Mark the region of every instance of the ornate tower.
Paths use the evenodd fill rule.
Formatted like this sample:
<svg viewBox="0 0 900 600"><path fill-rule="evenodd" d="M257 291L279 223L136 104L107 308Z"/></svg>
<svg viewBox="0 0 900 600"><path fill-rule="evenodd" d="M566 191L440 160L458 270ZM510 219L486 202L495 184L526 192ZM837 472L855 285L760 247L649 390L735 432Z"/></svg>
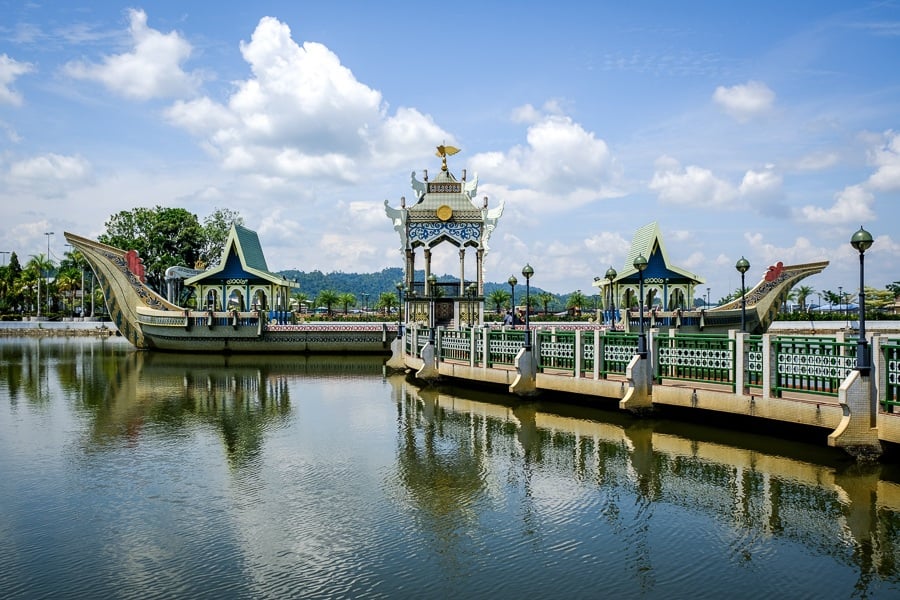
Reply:
<svg viewBox="0 0 900 600"><path fill-rule="evenodd" d="M400 249L405 258L404 285L407 291L407 305L409 320L426 320L430 304L435 307L434 320L435 325L447 324L454 320L458 326L462 322L477 324L482 322L484 259L489 249L488 241L503 211L504 203L494 208L488 208L488 197L484 197L481 203L476 200L477 176L467 181L465 169L459 181L448 169L447 158L460 151L452 146L437 146L437 156L442 159L440 172L433 180L429 180L427 170L423 173L423 181L418 180L414 171L411 175L411 185L415 200L410 204L402 197L400 209L390 207L387 199L384 203L386 215L391 219L401 241ZM433 290L430 282L432 251L435 247L446 242L459 248L459 282L439 283ZM467 281L465 275L465 254L467 250L475 252L476 270L474 281ZM423 249L425 279L421 282L415 281L416 251Z"/></svg>

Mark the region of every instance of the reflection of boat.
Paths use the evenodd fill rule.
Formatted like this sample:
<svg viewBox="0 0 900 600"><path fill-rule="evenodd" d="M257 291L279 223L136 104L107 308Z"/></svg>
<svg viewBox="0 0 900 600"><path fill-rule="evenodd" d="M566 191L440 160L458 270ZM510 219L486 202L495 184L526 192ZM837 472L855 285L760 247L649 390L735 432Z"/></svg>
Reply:
<svg viewBox="0 0 900 600"><path fill-rule="evenodd" d="M375 323L347 324L273 324L266 310L190 310L173 304L149 288L136 273L130 253L66 232L65 236L71 245L79 250L92 267L100 283L112 318L121 333L137 348L178 351L256 353L288 352L297 353L335 352L340 353L387 353L391 342L396 336L396 327L392 332L389 324Z"/></svg>
<svg viewBox="0 0 900 600"><path fill-rule="evenodd" d="M746 293L746 307L742 310L742 299L739 297L725 304L706 310L684 310L664 311L653 309L644 312L645 325L649 322L649 327L688 333L725 333L730 330L740 329L744 310L746 315L746 332L753 334L761 334L766 332L793 287L806 277L819 273L829 265L828 261L823 261L796 265L786 266L779 262L767 270L760 282ZM624 311L622 321L626 329L634 330L639 327L639 311L634 309Z"/></svg>

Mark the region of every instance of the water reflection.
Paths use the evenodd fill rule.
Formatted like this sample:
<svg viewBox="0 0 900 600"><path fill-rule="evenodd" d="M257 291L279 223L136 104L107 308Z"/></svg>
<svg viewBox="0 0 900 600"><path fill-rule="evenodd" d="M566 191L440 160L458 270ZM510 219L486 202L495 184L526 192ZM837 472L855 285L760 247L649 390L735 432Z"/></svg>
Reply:
<svg viewBox="0 0 900 600"><path fill-rule="evenodd" d="M554 403L551 396L524 402L507 395L448 387L421 387L400 375L382 376L382 357L217 356L144 353L112 340L47 339L0 345L0 400L8 414L0 416L0 502L5 512L0 539L0 588L16 597L102 596L281 597L484 597L628 597L883 596L900 593L900 479L893 465L856 466L838 452L808 444L666 420L635 419L622 412ZM34 577L32 564L40 564L42 576Z"/></svg>
<svg viewBox="0 0 900 600"><path fill-rule="evenodd" d="M769 548L768 540L786 539L856 568L859 578L854 589L864 596L873 576L897 582L900 547L900 491L894 466L847 464L839 454L738 432L725 432L699 426L630 419L620 413L540 403L502 404L493 395L490 402L480 402L476 391L452 389L445 393L433 388L422 389L402 379L392 379L399 414L398 469L412 499L432 519L437 539L452 540L452 533L474 518L467 510L479 497L496 493L491 481L505 477L507 485L518 477L524 493L520 516L522 529L536 535L544 524L563 515L536 514L535 504L547 504L547 494L559 493L532 479L537 471L591 484L601 495L597 516L629 534L623 564L630 565L643 588L653 586L653 562L649 532L655 506L673 505L714 518L735 533L725 544L732 562L750 564ZM622 523L621 499L636 503L634 523ZM504 473L490 472L500 462L511 470ZM776 454L759 449L761 441L775 447ZM818 463L803 460L811 454L820 454ZM517 473L509 460L519 460Z"/></svg>

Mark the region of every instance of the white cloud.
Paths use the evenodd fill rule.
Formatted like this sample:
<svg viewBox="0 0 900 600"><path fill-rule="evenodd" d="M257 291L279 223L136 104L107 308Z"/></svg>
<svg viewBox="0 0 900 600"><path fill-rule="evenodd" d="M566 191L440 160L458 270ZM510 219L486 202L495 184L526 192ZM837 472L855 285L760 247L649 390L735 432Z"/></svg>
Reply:
<svg viewBox="0 0 900 600"><path fill-rule="evenodd" d="M875 218L871 206L874 200L874 196L862 186L857 185L847 187L836 195L834 204L830 207L805 206L797 211L797 217L808 222L826 225L837 225L849 223L869 221Z"/></svg>
<svg viewBox="0 0 900 600"><path fill-rule="evenodd" d="M742 196L749 196L755 198L770 198L780 193L782 182L781 176L775 172L770 166L761 171L747 170L739 187L739 191Z"/></svg>
<svg viewBox="0 0 900 600"><path fill-rule="evenodd" d="M831 167L837 164L839 160L839 156L835 153L823 152L818 152L802 157L795 165L797 169L804 171L820 171Z"/></svg>
<svg viewBox="0 0 900 600"><path fill-rule="evenodd" d="M0 104L7 104L15 106L20 106L22 102L22 95L11 88L11 84L21 75L31 72L34 69L30 63L16 61L4 53L0 57Z"/></svg>
<svg viewBox="0 0 900 600"><path fill-rule="evenodd" d="M90 171L90 163L80 156L65 156L51 153L12 163L9 168L8 175L9 180L22 182L26 180L41 181L51 180L60 181L75 181L82 180L87 177Z"/></svg>
<svg viewBox="0 0 900 600"><path fill-rule="evenodd" d="M900 190L900 134L892 131L886 131L883 136L883 142L876 148L870 151L870 160L877 168L876 172L870 176L867 182L868 187L880 191L895 191Z"/></svg>
<svg viewBox="0 0 900 600"><path fill-rule="evenodd" d="M771 110L775 99L775 93L762 82L750 81L744 84L727 87L721 86L717 87L713 95L713 100L728 114L739 122L746 122L753 118L766 113Z"/></svg>
<svg viewBox="0 0 900 600"><path fill-rule="evenodd" d="M99 65L74 60L65 65L64 72L73 78L98 81L114 92L130 98L144 100L160 97L176 97L194 94L200 82L199 76L182 70L181 64L189 58L192 50L191 45L176 32L164 34L147 26L147 17L144 11L131 9L129 13L131 34L133 45L132 51L120 54L106 56Z"/></svg>
<svg viewBox="0 0 900 600"><path fill-rule="evenodd" d="M724 208L738 198L738 191L728 182L715 176L710 170L692 165L682 168L680 164L670 157L663 157L656 161L656 170L648 187L657 193L661 202L683 206L695 206L711 208Z"/></svg>
<svg viewBox="0 0 900 600"><path fill-rule="evenodd" d="M299 45L292 39L290 27L274 18L266 17L260 20L249 42L241 42L241 52L252 73L252 77L235 83L236 89L224 104L206 97L186 102L177 102L166 111L166 117L173 124L203 138L203 146L217 157L226 169L250 172L262 177L291 178L322 177L352 182L362 173L377 167L394 167L433 152L434 145L453 138L435 124L431 118L411 108L401 108L389 116L380 93L356 80L352 72L325 45L309 42Z"/></svg>
<svg viewBox="0 0 900 600"><path fill-rule="evenodd" d="M489 172L492 185L483 188L502 198L509 204L513 202L529 210L562 210L579 206L599 199L622 196L619 184L621 176L619 167L606 143L568 117L551 114L542 117L528 128L526 146L516 146L505 152L492 152L476 154L469 163L477 173Z"/></svg>

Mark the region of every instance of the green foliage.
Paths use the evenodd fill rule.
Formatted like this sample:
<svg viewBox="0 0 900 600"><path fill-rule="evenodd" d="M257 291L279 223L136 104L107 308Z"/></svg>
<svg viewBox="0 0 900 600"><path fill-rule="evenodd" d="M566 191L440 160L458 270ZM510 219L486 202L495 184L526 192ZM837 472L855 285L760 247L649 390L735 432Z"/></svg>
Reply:
<svg viewBox="0 0 900 600"><path fill-rule="evenodd" d="M495 289L486 297L486 301L489 306L493 306L498 314L502 312L502 307L507 306L511 298L511 294L503 289Z"/></svg>
<svg viewBox="0 0 900 600"><path fill-rule="evenodd" d="M232 225L244 226L244 220L238 212L228 209L216 208L213 213L207 216L203 222L203 241L200 253L200 261L209 267L218 265Z"/></svg>
<svg viewBox="0 0 900 600"><path fill-rule="evenodd" d="M325 306L329 315L331 315L333 306L341 302L340 296L335 290L321 290L317 296L316 301L316 306Z"/></svg>
<svg viewBox="0 0 900 600"><path fill-rule="evenodd" d="M136 250L143 261L148 285L158 291L163 289L165 270L171 266L182 265L192 267L198 262L204 241L204 231L195 215L184 209L158 206L152 209L137 208L115 214L105 224L106 232L97 237L99 241L125 250Z"/></svg>

